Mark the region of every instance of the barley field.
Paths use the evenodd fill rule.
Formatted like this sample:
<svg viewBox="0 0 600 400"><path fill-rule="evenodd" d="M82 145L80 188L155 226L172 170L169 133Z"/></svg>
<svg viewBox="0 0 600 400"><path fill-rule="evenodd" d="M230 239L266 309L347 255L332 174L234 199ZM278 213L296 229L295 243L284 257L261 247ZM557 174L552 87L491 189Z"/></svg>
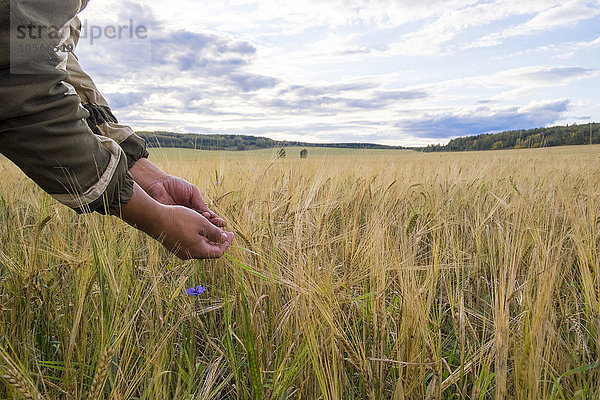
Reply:
<svg viewBox="0 0 600 400"><path fill-rule="evenodd" d="M286 149L286 158L276 159L277 150L227 153L166 149L152 151L151 161L198 185L212 209L225 218L237 237L225 257L212 261L181 261L168 254L161 245L114 218L95 215L80 216L53 201L5 159L0 159L0 398L5 399L448 399L600 399L600 145L500 152L425 154L407 151L373 151L309 149L308 159L300 160L299 149ZM201 284L208 289L199 296L188 296L186 289Z"/></svg>

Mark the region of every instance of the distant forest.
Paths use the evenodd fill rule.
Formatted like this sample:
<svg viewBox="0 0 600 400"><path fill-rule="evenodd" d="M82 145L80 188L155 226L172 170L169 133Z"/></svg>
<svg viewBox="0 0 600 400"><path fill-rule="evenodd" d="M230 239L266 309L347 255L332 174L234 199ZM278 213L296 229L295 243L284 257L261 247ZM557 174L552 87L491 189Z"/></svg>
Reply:
<svg viewBox="0 0 600 400"><path fill-rule="evenodd" d="M545 128L540 128L525 130L509 131L493 134L483 134L453 139L446 145L432 145L419 149L426 152L490 150L548 147L568 145L600 144L600 123L592 123L594 124L560 126Z"/></svg>
<svg viewBox="0 0 600 400"><path fill-rule="evenodd" d="M366 143L332 143L320 144L292 141L278 141L263 137L239 135L220 135L186 134L167 132L138 132L146 141L149 147L160 147L167 148L171 147L204 150L250 150L285 147L315 147L361 149L409 149L427 152L488 150L514 149L548 147L567 145L600 144L600 123L593 124L560 126L523 130L509 131L492 134L483 134L452 139L447 145L430 145L426 147L412 148L397 146L389 146Z"/></svg>
<svg viewBox="0 0 600 400"><path fill-rule="evenodd" d="M320 144L292 141L278 141L263 137L248 136L242 135L216 135L194 134L186 134L166 132L136 132L146 140L148 147L161 147L166 148L170 147L183 148L188 148L202 150L251 150L271 148L289 147L293 146L302 147L317 147L338 148L361 149L404 149L403 147L397 146L389 146L365 143L334 143Z"/></svg>

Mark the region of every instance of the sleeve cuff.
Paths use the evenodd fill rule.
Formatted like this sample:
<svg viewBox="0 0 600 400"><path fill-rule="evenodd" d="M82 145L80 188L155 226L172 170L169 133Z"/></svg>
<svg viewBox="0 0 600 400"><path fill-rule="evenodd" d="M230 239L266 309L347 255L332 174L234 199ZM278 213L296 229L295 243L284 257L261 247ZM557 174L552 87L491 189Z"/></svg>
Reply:
<svg viewBox="0 0 600 400"><path fill-rule="evenodd" d="M121 156L116 170L104 193L99 198L83 207L73 208L77 213L89 213L96 212L105 215L120 215L122 209L131 199L133 195L133 191L134 181L126 166L126 158Z"/></svg>
<svg viewBox="0 0 600 400"><path fill-rule="evenodd" d="M149 154L147 150L146 144L145 140L137 135L133 134L126 139L120 143L121 148L123 149L127 158L128 170L135 164L135 162L142 158L148 158Z"/></svg>
<svg viewBox="0 0 600 400"><path fill-rule="evenodd" d="M109 137L118 143L126 154L128 168L131 168L135 162L141 158L147 158L149 154L147 150L147 146L145 140L139 136L135 134L131 128L123 125L119 125L117 119L109 108L104 106L91 104L83 104L83 106L88 112L90 116L85 119L92 132L97 135Z"/></svg>
<svg viewBox="0 0 600 400"><path fill-rule="evenodd" d="M120 216L122 208L128 204L131 199L133 195L134 182L133 178L129 172L128 172L123 175L124 177L120 185L116 187L121 190L114 196L113 200L109 206L109 214L114 215Z"/></svg>

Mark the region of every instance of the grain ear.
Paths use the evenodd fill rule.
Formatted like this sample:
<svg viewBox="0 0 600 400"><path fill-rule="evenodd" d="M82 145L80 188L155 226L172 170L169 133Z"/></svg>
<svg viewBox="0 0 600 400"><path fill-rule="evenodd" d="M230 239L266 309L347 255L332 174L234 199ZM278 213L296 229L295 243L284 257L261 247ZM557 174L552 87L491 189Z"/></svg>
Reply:
<svg viewBox="0 0 600 400"><path fill-rule="evenodd" d="M26 400L43 400L44 398L39 391L35 385L30 381L17 369L9 369L2 377L10 386Z"/></svg>
<svg viewBox="0 0 600 400"><path fill-rule="evenodd" d="M104 387L110 368L112 364L112 360L115 353L114 349L108 349L103 355L100 360L97 367L95 375L90 388L90 394L88 398L91 400L98 400L102 398L102 394Z"/></svg>

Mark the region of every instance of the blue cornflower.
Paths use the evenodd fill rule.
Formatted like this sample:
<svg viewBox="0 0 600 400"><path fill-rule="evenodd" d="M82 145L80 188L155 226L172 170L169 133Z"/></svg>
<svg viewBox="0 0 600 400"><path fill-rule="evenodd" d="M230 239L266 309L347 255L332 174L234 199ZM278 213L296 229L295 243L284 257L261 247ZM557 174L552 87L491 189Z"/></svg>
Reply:
<svg viewBox="0 0 600 400"><path fill-rule="evenodd" d="M186 293L191 296L198 296L202 294L206 291L206 287L199 285L198 286L190 288L186 290Z"/></svg>

